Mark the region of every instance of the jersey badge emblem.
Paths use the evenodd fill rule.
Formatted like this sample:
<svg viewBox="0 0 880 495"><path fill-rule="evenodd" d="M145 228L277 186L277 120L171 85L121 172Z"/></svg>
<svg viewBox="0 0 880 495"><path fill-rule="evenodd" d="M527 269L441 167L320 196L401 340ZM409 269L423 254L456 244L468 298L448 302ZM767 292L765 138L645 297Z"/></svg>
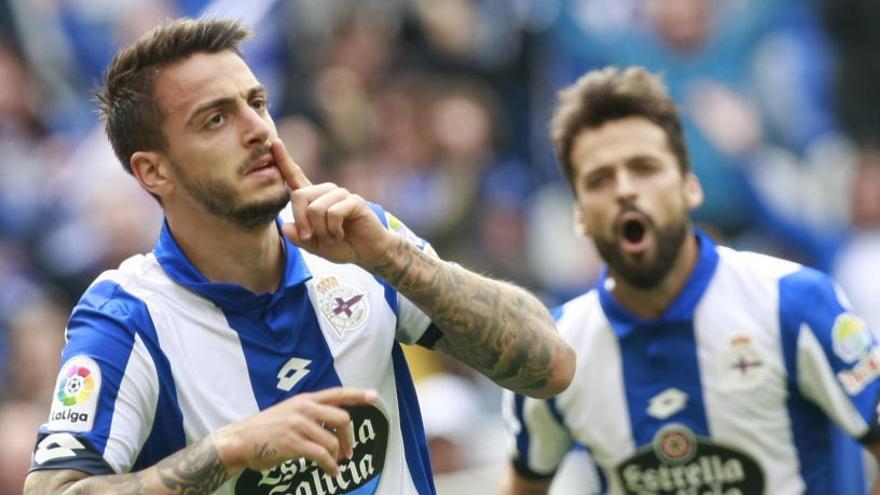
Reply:
<svg viewBox="0 0 880 495"><path fill-rule="evenodd" d="M47 425L49 430L57 431L61 430L77 432L88 431L92 428L97 407L101 381L100 369L95 361L88 356L78 355L68 360L62 367L57 380L55 392Z"/></svg>
<svg viewBox="0 0 880 495"><path fill-rule="evenodd" d="M729 345L720 361L722 381L722 386L727 390L744 390L752 388L760 384L767 371L767 366L765 360L749 336L739 335L730 339Z"/></svg>
<svg viewBox="0 0 880 495"><path fill-rule="evenodd" d="M320 311L340 338L344 337L345 333L362 327L369 316L369 306L366 292L347 284L343 283L335 276L326 276L317 280L316 286L318 297L318 304Z"/></svg>
<svg viewBox="0 0 880 495"><path fill-rule="evenodd" d="M870 349L873 343L871 336L864 321L851 313L842 313L835 319L832 331L832 346L835 354L842 360L847 363L853 363L865 355Z"/></svg>

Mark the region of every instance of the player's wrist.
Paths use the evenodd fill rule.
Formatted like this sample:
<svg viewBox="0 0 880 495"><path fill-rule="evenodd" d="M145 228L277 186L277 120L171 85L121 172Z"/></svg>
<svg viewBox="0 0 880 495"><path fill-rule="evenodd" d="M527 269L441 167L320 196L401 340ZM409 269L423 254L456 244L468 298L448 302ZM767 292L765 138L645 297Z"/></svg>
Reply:
<svg viewBox="0 0 880 495"><path fill-rule="evenodd" d="M247 467L248 460L243 446L243 442L238 430L234 423L223 427L213 432L210 436L210 440L214 445L217 450L219 456L230 475L234 475Z"/></svg>
<svg viewBox="0 0 880 495"><path fill-rule="evenodd" d="M376 255L364 259L359 263L361 267L375 274L384 267L392 266L400 257L400 250L406 243L402 236L395 233L386 231L381 240L377 245L377 249L375 251Z"/></svg>

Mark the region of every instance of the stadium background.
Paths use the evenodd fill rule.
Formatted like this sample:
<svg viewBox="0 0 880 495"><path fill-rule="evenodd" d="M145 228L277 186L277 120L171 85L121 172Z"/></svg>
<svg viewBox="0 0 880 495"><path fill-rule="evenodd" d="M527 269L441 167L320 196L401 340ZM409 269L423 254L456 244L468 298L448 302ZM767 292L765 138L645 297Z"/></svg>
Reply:
<svg viewBox="0 0 880 495"><path fill-rule="evenodd" d="M37 425L45 419L53 390L66 317L79 294L98 273L134 253L149 250L160 225L160 210L116 164L98 124L91 95L114 50L165 18L209 12L241 18L256 31L244 54L272 94L272 112L283 140L313 181L332 180L384 205L435 246L444 257L533 289L551 306L589 287L599 268L590 246L572 235L570 196L557 172L546 127L557 90L593 66L640 64L661 72L683 109L694 168L703 181L708 200L696 219L716 237L733 246L785 256L835 274L872 328L880 328L880 109L880 1L868 0L255 0L0 0L0 369L3 387L0 396L0 494L20 493ZM490 493L505 455L497 388L467 370L412 348L409 356L418 381L441 494Z"/></svg>

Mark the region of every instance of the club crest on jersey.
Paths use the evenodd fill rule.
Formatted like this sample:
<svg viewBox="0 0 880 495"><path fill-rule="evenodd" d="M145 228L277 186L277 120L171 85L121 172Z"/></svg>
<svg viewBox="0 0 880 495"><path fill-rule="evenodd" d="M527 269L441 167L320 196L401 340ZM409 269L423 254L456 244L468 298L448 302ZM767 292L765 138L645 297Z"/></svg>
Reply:
<svg viewBox="0 0 880 495"><path fill-rule="evenodd" d="M835 354L843 361L849 363L853 363L865 355L870 349L873 343L871 335L868 330L866 323L861 319L853 314L849 313L842 313L835 319L832 330L832 346Z"/></svg>
<svg viewBox="0 0 880 495"><path fill-rule="evenodd" d="M319 309L341 339L345 333L359 328L364 325L369 315L369 304L366 292L350 285L343 283L335 276L326 276L317 280L316 285Z"/></svg>
<svg viewBox="0 0 880 495"><path fill-rule="evenodd" d="M752 388L760 384L767 371L767 366L764 358L750 337L746 335L739 335L731 338L728 347L719 363L721 367L722 387L728 390L743 390Z"/></svg>
<svg viewBox="0 0 880 495"><path fill-rule="evenodd" d="M79 431L89 431L92 427L97 407L97 400L100 389L101 379L100 369L95 361L88 356L80 355L67 360L62 367L56 383L55 395L53 400L48 423L49 430Z"/></svg>

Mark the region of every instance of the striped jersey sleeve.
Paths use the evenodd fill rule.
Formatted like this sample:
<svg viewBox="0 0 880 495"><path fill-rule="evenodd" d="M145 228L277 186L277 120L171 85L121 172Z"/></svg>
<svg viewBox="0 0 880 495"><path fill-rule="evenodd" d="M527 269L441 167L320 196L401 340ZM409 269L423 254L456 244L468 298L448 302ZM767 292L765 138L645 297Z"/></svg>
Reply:
<svg viewBox="0 0 880 495"><path fill-rule="evenodd" d="M152 326L146 307L138 299L126 294L115 281L98 279L83 296L70 317L66 333L67 342L62 354L62 363L53 396L49 419L40 428L31 469L74 469L97 475L125 472L131 469L151 430L156 408L159 386L155 364L144 340L149 338L147 328Z"/></svg>
<svg viewBox="0 0 880 495"><path fill-rule="evenodd" d="M433 342L437 339L439 330L431 324L429 317L419 308L407 298L399 293L385 281L381 280L386 289L386 297L398 316L397 331L397 340L406 344L421 343L429 340ZM436 257L437 254L429 243L414 233L398 218L378 205L370 203L370 206L383 224L387 229L400 235L419 250Z"/></svg>
<svg viewBox="0 0 880 495"><path fill-rule="evenodd" d="M817 405L848 434L864 442L880 440L876 411L880 389L880 344L862 319L853 313L844 294L831 278L815 270L803 268L780 279L780 314L786 365L800 392Z"/></svg>
<svg viewBox="0 0 880 495"><path fill-rule="evenodd" d="M554 475L573 444L573 440L556 405L556 398L538 399L528 397L505 390L502 407L505 423L509 437L509 448L512 465L519 475L531 479L549 479ZM551 313L557 324L564 313L564 306L552 309Z"/></svg>

